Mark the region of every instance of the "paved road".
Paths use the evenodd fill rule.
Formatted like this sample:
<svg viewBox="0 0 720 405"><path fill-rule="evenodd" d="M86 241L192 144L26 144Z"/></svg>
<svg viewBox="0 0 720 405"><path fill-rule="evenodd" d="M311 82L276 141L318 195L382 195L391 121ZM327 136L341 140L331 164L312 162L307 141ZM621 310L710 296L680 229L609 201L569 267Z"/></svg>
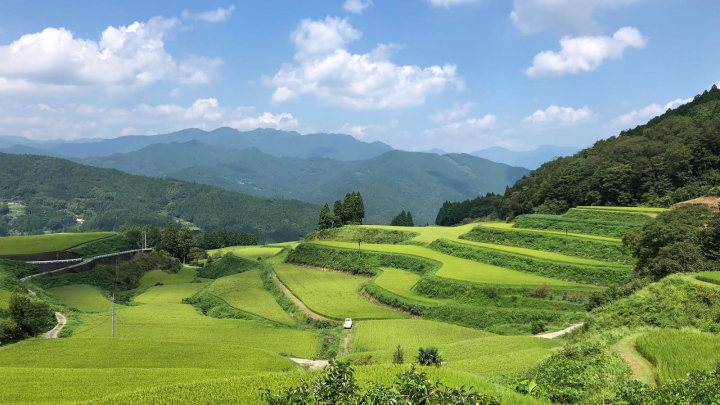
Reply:
<svg viewBox="0 0 720 405"><path fill-rule="evenodd" d="M58 323L53 329L43 334L42 337L52 339L58 338L60 332L66 324L67 320L65 316L59 312L56 312L55 315Z"/></svg>
<svg viewBox="0 0 720 405"><path fill-rule="evenodd" d="M571 326L565 329L559 331L553 332L547 332L536 335L534 336L536 337L550 339L556 338L564 335L567 334L580 327L583 326L583 323L579 323Z"/></svg>

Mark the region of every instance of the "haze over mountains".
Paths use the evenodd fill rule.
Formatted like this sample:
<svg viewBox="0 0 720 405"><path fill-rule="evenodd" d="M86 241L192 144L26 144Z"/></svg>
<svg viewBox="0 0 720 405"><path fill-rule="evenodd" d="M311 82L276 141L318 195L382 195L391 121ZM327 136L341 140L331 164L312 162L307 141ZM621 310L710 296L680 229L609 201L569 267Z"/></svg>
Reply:
<svg viewBox="0 0 720 405"><path fill-rule="evenodd" d="M565 147L550 145L543 145L535 149L527 151L514 151L501 147L492 147L474 152L470 153L471 155L491 160L495 162L502 163L512 166L517 166L526 168L534 171L544 163L559 157L571 156L580 151L580 147Z"/></svg>

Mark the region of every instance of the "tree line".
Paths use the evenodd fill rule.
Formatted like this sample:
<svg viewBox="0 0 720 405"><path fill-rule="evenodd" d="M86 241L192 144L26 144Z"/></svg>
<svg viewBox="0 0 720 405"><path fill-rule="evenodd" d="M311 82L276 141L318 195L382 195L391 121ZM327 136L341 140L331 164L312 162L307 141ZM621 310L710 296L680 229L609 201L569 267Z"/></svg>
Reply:
<svg viewBox="0 0 720 405"><path fill-rule="evenodd" d="M714 86L690 102L651 120L646 124L622 132L617 136L596 142L593 147L583 150L574 156L561 158L548 162L507 189L499 204L495 195L482 197L491 201L482 204L495 207L493 214L500 218L512 218L528 213L561 214L576 206L635 206L668 207L675 203L706 195L717 194L717 185L720 178L720 89ZM465 206L480 206L480 202L446 203L438 214L437 224L455 225L469 218L476 218L488 212L475 212Z"/></svg>
<svg viewBox="0 0 720 405"><path fill-rule="evenodd" d="M400 211L402 212L392 219L390 225L393 226L402 226L415 227L412 215L410 211L406 212L404 210Z"/></svg>
<svg viewBox="0 0 720 405"><path fill-rule="evenodd" d="M233 246L249 246L258 244L256 236L252 234L233 231L222 228L207 233L201 232L194 235L189 226L185 223L178 229L176 222L169 222L163 230L155 225L138 226L120 229L122 234L139 248L147 241L147 247L165 251L183 262L206 258L206 250L217 249Z"/></svg>
<svg viewBox="0 0 720 405"><path fill-rule="evenodd" d="M318 225L319 229L326 229L348 225L361 225L365 216L365 209L363 199L360 193L354 191L345 195L344 200L338 200L334 202L332 211L327 203L321 208L318 219Z"/></svg>

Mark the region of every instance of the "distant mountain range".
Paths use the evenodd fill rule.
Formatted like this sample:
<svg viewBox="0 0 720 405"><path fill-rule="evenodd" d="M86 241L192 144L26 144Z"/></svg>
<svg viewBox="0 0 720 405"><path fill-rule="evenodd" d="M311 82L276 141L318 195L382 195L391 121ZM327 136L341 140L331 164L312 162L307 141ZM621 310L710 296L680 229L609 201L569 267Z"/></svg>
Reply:
<svg viewBox="0 0 720 405"><path fill-rule="evenodd" d="M367 160L343 161L326 158L277 157L267 154L256 148L238 150L209 145L195 140L182 143L155 144L134 152L82 159L73 159L78 163L121 170L129 173L157 177L167 177L217 186L230 190L257 196L290 198L317 204L331 203L352 191L360 191L365 201L367 223L387 223L402 210L410 210L418 223L433 223L438 210L444 201L472 198L491 192L501 193L518 179L530 172L526 169L508 166L468 155L458 154L443 155L393 150Z"/></svg>
<svg viewBox="0 0 720 405"><path fill-rule="evenodd" d="M493 147L470 153L471 155L487 159L495 162L502 163L512 166L523 167L534 171L544 163L559 157L572 156L578 152L583 148L575 147L565 147L549 145L543 145L535 149L529 151L519 152L500 147Z"/></svg>

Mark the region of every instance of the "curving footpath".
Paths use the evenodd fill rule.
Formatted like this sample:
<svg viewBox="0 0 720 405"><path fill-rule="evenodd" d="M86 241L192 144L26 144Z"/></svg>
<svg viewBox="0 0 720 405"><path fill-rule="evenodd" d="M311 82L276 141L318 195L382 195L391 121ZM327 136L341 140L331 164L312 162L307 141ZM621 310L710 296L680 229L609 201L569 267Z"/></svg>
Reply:
<svg viewBox="0 0 720 405"><path fill-rule="evenodd" d="M67 320L65 316L59 312L56 312L55 315L58 323L53 329L47 332L42 335L43 338L52 339L56 339L63 328L66 324Z"/></svg>
<svg viewBox="0 0 720 405"><path fill-rule="evenodd" d="M273 271L272 277L273 281L293 303L309 317L312 319L317 320L326 321L334 323L339 323L339 322L322 316L316 313L311 310L298 298L282 283Z"/></svg>
<svg viewBox="0 0 720 405"><path fill-rule="evenodd" d="M545 332L540 334L534 335L535 337L549 339L553 339L570 333L576 329L583 326L585 324L581 323L576 324L572 325L571 326L562 330L554 332Z"/></svg>

